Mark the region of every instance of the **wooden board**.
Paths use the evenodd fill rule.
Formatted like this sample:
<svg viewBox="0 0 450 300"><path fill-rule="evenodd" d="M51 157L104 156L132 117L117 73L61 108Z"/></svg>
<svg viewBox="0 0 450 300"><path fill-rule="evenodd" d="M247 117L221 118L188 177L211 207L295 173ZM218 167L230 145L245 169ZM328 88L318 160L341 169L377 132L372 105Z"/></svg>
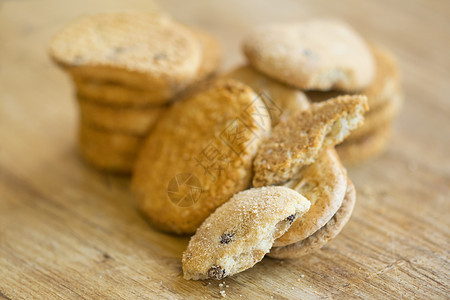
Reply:
<svg viewBox="0 0 450 300"><path fill-rule="evenodd" d="M126 9L153 9L154 5L146 0L121 1L99 0L60 1L56 0L0 1L0 299L63 299L76 298L99 299L153 299L220 298L222 289L230 299L339 298L449 298L450 196L450 84L450 2L417 0L389 1L197 1L161 1L161 6L183 21L209 29L221 38L226 50L225 69L243 61L239 51L239 42L244 32L257 23L299 20L313 17L336 16L347 20L369 39L382 42L398 55L404 75L406 103L396 123L394 137L385 154L348 171L357 188L358 200L353 217L338 238L318 252L295 261L279 261L267 258L250 270L224 280L224 287L217 282L193 282L182 279L180 257L189 239L162 234L152 229L142 218L128 189L129 179L99 173L83 163L77 155L75 140L77 117L70 82L47 58L46 49L50 37L72 19L82 13Z"/></svg>

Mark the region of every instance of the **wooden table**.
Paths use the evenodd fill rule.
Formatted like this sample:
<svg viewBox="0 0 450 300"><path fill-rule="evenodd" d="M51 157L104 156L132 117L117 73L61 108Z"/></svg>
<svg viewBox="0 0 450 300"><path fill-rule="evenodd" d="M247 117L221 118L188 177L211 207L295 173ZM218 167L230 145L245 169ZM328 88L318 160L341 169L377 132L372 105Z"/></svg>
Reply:
<svg viewBox="0 0 450 300"><path fill-rule="evenodd" d="M450 298L449 280L450 218L449 194L450 178L450 2L417 0L389 1L221 1L161 1L160 5L182 21L209 29L223 41L226 55L224 69L243 61L239 51L239 42L245 30L258 23L274 21L301 20L312 17L335 16L346 19L368 38L385 44L398 55L404 75L406 103L396 123L394 137L385 154L348 171L358 190L358 201L352 218L339 237L318 252L295 261L264 260L248 271L224 280L226 284L186 281L182 278L180 257L189 239L162 234L152 229L142 218L128 189L129 179L96 172L80 160L75 147L76 111L69 79L48 60L46 49L50 37L72 19L82 13L127 9L153 9L154 5L145 0L121 1L94 0L62 1L56 0L10 1L3 0L0 5L0 299L43 298L131 299L142 298L219 298L222 289L230 299L339 298Z"/></svg>

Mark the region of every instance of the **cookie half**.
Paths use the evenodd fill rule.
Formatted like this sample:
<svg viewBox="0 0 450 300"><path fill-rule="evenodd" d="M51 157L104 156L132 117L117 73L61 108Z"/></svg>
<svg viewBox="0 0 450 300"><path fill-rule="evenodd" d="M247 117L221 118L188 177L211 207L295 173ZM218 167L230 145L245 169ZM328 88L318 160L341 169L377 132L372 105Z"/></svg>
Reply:
<svg viewBox="0 0 450 300"><path fill-rule="evenodd" d="M220 80L209 85L206 89L193 94L182 101L175 103L160 119L149 135L137 161L133 179L133 189L141 209L155 227L165 231L181 234L193 234L198 226L219 206L230 198L235 193L250 187L252 172L252 162L263 137L271 132L270 117L263 102L250 88L236 81L230 80ZM191 204L185 206L186 201Z"/></svg>
<svg viewBox="0 0 450 300"><path fill-rule="evenodd" d="M95 167L102 170L117 173L131 173L139 150L144 139L138 136L137 136L105 131L97 128L92 127L82 121L78 133L80 151L85 160Z"/></svg>
<svg viewBox="0 0 450 300"><path fill-rule="evenodd" d="M290 179L298 172L301 167L312 163L322 149L333 146L341 142L353 130L362 124L364 114L368 109L366 96L341 96L327 101L311 105L310 109L297 112L291 115L287 120L280 123L275 127L270 137L260 147L254 161L254 172L253 183L254 187L284 183Z"/></svg>
<svg viewBox="0 0 450 300"><path fill-rule="evenodd" d="M156 122L163 112L167 110L168 106L154 107L120 107L105 105L82 97L78 97L78 101L82 122L90 124L91 126L114 132L134 135L145 136L150 130Z"/></svg>
<svg viewBox="0 0 450 300"><path fill-rule="evenodd" d="M289 187L297 191L311 202L311 209L301 218L296 220L289 230L285 234L275 241L274 246L283 246L295 243L308 237L325 225L336 213L341 205L345 195L347 187L347 177L346 172L340 161L336 152L333 148L329 148L322 151L313 163L301 169L285 186Z"/></svg>
<svg viewBox="0 0 450 300"><path fill-rule="evenodd" d="M292 113L299 110L303 110L309 108L309 102L303 92L297 89L275 80L254 69L250 66L241 66L229 72L225 77L237 80L251 87L256 93L260 95L262 99L267 106L271 117L273 127L277 125L280 121L285 119Z"/></svg>
<svg viewBox="0 0 450 300"><path fill-rule="evenodd" d="M206 219L191 239L182 259L184 278L190 280L219 279L244 271L259 262L270 249L275 239L283 234L297 218L301 217L309 208L309 201L298 193L286 187L263 187L243 191L235 195Z"/></svg>
<svg viewBox="0 0 450 300"><path fill-rule="evenodd" d="M74 76L84 78L88 80L102 78L105 82L119 83L129 87L135 87L152 91L158 91L163 100L167 100L195 79L201 62L202 54L201 45L193 33L165 16L153 13L137 12L124 12L95 15L82 18L69 25L55 36L51 43L49 51L52 58L66 70Z"/></svg>
<svg viewBox="0 0 450 300"><path fill-rule="evenodd" d="M267 255L270 257L280 259L294 259L316 251L324 246L338 235L351 217L356 200L356 196L355 189L352 183L349 180L347 187L346 194L341 206L334 216L321 228L312 235L301 241L282 247L273 247Z"/></svg>
<svg viewBox="0 0 450 300"><path fill-rule="evenodd" d="M314 20L301 23L275 24L260 26L249 33L243 44L243 51L252 66L271 77L304 90L325 90L336 89L348 91L359 90L367 86L372 82L375 72L375 66L373 56L365 42L348 24L335 20Z"/></svg>

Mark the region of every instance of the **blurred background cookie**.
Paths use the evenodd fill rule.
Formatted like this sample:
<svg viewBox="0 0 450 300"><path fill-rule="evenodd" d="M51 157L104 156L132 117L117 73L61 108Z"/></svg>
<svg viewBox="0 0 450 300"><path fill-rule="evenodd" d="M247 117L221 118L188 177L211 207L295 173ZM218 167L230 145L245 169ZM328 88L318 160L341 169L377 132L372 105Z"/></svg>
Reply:
<svg viewBox="0 0 450 300"><path fill-rule="evenodd" d="M353 28L341 21L324 19L308 21L301 23L271 24L259 26L248 34L243 43L243 51L251 65L267 75L304 90L328 90L334 88L347 91L358 90L367 86L372 82L375 70L373 56L365 42Z"/></svg>

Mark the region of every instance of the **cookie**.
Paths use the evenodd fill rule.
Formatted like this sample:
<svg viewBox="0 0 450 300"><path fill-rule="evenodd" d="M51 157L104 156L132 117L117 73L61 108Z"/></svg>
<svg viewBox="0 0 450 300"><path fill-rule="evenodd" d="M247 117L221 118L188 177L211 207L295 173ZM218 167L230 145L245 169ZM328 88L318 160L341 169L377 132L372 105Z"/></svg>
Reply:
<svg viewBox="0 0 450 300"><path fill-rule="evenodd" d="M374 110L383 105L397 95L401 94L400 74L398 65L393 54L383 47L375 44L370 44L370 48L375 60L376 70L373 82L366 88L356 93L368 96L368 103L371 110ZM305 93L311 102L319 102L342 95L342 91L333 91L322 92L318 91L309 91Z"/></svg>
<svg viewBox="0 0 450 300"><path fill-rule="evenodd" d="M315 20L301 23L277 24L265 25L254 29L246 38L243 43L243 51L251 65L256 69L271 77L304 90L324 90L337 89L347 91L355 91L366 87L372 82L375 72L374 58L364 40L348 24L335 20Z"/></svg>
<svg viewBox="0 0 450 300"><path fill-rule="evenodd" d="M363 125L356 129L347 137L346 141L357 140L389 123L394 119L399 112L402 106L403 102L403 94L396 94L398 95L393 95L391 99L390 99L382 105L377 107L369 112L365 116L365 120Z"/></svg>
<svg viewBox="0 0 450 300"><path fill-rule="evenodd" d="M201 62L202 51L200 43L193 33L165 16L153 13L133 12L94 15L82 18L72 23L54 37L51 43L49 51L52 58L69 73L76 77L92 80L100 78L104 81L156 92L160 95L159 101L168 100L195 79Z"/></svg>
<svg viewBox="0 0 450 300"><path fill-rule="evenodd" d="M252 162L263 137L271 131L270 117L262 100L248 87L236 81L230 80L219 80L210 84L206 89L193 94L182 101L176 102L160 119L151 132L139 156L133 178L133 190L141 209L153 225L161 230L179 234L193 234L197 228L215 209L229 199L235 193L248 188L251 184L252 170Z"/></svg>
<svg viewBox="0 0 450 300"><path fill-rule="evenodd" d="M202 58L200 64L198 71L197 69L196 81L200 81L210 76L216 72L220 65L222 57L222 53L221 46L218 40L213 36L207 32L197 28L185 27L193 33L198 40L200 44L202 52Z"/></svg>
<svg viewBox="0 0 450 300"><path fill-rule="evenodd" d="M142 107L138 108L134 107L118 107L101 104L86 98L78 97L78 101L82 122L89 124L94 127L97 127L109 131L114 131L114 132L141 136L145 136L150 130L163 112L167 110L167 106L155 107Z"/></svg>
<svg viewBox="0 0 450 300"><path fill-rule="evenodd" d="M327 224L314 233L314 234L299 242L282 247L273 247L267 255L270 257L280 259L290 259L297 258L316 251L324 246L338 235L351 217L356 200L356 196L355 189L352 183L348 181L346 194L341 207Z"/></svg>
<svg viewBox="0 0 450 300"><path fill-rule="evenodd" d="M310 204L308 200L295 191L285 187L263 187L243 191L235 195L227 202L221 206L205 220L191 239L182 259L184 278L196 280L213 279L219 280L250 268L262 259L272 246L274 240L288 230L292 223L309 209Z"/></svg>
<svg viewBox="0 0 450 300"><path fill-rule="evenodd" d="M374 131L367 134L355 140L345 141L341 144L335 147L342 162L347 165L355 165L364 162L364 161L381 154L386 148L390 139L391 135L391 124L389 123L382 126Z"/></svg>
<svg viewBox="0 0 450 300"><path fill-rule="evenodd" d="M311 203L311 209L301 218L296 220L291 227L285 234L275 241L274 246L285 246L303 240L311 235L325 225L335 214L341 205L345 195L347 186L347 177L346 172L340 161L336 151L332 148L323 150L313 163L301 169L285 186L292 188L308 199Z"/></svg>
<svg viewBox="0 0 450 300"><path fill-rule="evenodd" d="M110 132L91 127L88 125L82 122L79 129L79 141L80 151L85 160L95 167L102 170L117 173L131 173L139 149L143 141L143 138L136 136Z"/></svg>
<svg viewBox="0 0 450 300"><path fill-rule="evenodd" d="M363 115L368 109L366 96L342 96L311 105L310 109L297 112L291 115L287 120L280 123L275 127L270 137L260 147L254 161L254 172L253 183L254 187L284 183L293 177L301 167L312 163L322 149L333 146L339 143L353 130L363 123Z"/></svg>
<svg viewBox="0 0 450 300"><path fill-rule="evenodd" d="M262 73L255 70L250 66L241 66L231 71L227 74L225 76L239 81L249 86L258 94L259 94L267 106L271 117L273 127L277 125L280 121L285 119L293 112L300 110L307 109L309 106L309 102L303 92L299 90L272 79Z"/></svg>
<svg viewBox="0 0 450 300"><path fill-rule="evenodd" d="M162 106L170 103L169 97L173 97L173 95L164 90L148 90L137 87L132 87L126 86L121 83L113 82L109 82L101 79L91 78L85 78L81 76L73 75L72 78L77 92L81 97L91 99L96 102L106 105L120 107L153 107Z"/></svg>

